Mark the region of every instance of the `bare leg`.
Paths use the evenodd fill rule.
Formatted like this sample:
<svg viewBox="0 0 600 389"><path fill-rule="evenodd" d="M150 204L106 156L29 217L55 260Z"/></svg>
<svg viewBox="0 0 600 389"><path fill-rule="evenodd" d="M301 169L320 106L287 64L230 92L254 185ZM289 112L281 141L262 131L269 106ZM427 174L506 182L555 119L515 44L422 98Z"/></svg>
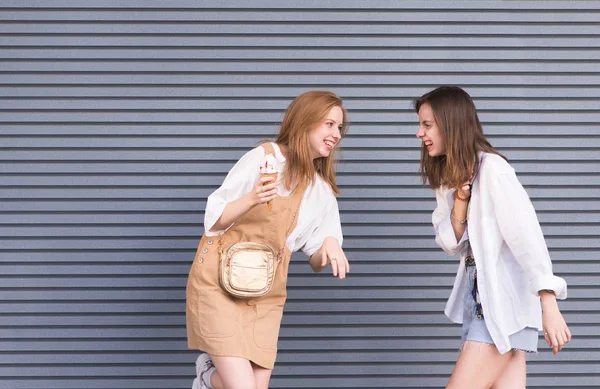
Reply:
<svg viewBox="0 0 600 389"><path fill-rule="evenodd" d="M257 389L254 373L251 363L247 359L236 357L225 357L210 355L210 357L214 364L216 369L211 376L211 384L214 389Z"/></svg>
<svg viewBox="0 0 600 389"><path fill-rule="evenodd" d="M256 384L256 389L268 389L272 370L266 369L257 365L252 364L252 366L254 373Z"/></svg>
<svg viewBox="0 0 600 389"><path fill-rule="evenodd" d="M512 352L512 356L507 366L500 376L496 381L492 387L492 389L526 389L526 365L525 352L513 350Z"/></svg>
<svg viewBox="0 0 600 389"><path fill-rule="evenodd" d="M512 357L512 351L501 355L494 344L467 341L465 342L447 386L446 389L487 389L491 388L498 378L504 371Z"/></svg>
<svg viewBox="0 0 600 389"><path fill-rule="evenodd" d="M210 382L213 389L225 389L225 387L223 381L220 376L218 371L215 369L211 375L210 378Z"/></svg>

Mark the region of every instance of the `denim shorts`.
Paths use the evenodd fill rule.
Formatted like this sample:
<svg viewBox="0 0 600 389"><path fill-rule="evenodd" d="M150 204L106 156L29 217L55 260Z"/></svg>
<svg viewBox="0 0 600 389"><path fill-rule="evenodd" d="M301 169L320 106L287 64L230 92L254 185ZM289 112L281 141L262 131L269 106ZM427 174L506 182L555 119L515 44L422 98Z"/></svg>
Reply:
<svg viewBox="0 0 600 389"><path fill-rule="evenodd" d="M462 330L462 346L466 340L471 341L492 344L494 344L485 322L485 316L479 298L477 286L477 271L473 257L470 254L466 259L465 264L465 268L468 287L464 299L464 306ZM509 341L512 349L520 350L529 353L537 353L538 335L538 329L527 327L509 336Z"/></svg>

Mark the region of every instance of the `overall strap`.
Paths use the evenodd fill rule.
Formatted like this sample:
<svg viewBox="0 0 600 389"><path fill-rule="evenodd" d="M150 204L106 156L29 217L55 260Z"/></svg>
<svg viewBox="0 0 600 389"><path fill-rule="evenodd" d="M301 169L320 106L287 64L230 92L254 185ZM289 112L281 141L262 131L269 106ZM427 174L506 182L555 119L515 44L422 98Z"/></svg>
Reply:
<svg viewBox="0 0 600 389"><path fill-rule="evenodd" d="M289 236L297 224L298 215L306 187L305 184L303 188L296 188L295 191L300 189L300 193L296 192L295 194L298 199L297 201L298 203L291 222L290 226L289 226L282 246L276 254L277 261L280 262L283 258L283 254L285 250Z"/></svg>
<svg viewBox="0 0 600 389"><path fill-rule="evenodd" d="M269 155L270 154L274 156L274 157L276 156L274 147L273 146L271 142L266 142L268 143L264 143L261 145L265 151L265 155Z"/></svg>

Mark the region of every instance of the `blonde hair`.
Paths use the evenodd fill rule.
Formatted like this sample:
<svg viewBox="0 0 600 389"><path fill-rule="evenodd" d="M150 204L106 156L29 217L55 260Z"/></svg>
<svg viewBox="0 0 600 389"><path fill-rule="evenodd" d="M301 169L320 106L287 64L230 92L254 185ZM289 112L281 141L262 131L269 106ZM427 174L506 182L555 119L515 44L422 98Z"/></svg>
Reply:
<svg viewBox="0 0 600 389"><path fill-rule="evenodd" d="M291 102L286 111L276 142L287 147L287 163L283 181L286 188L291 189L298 185L314 183L316 173L320 175L325 182L329 184L333 192L337 195L341 193L336 183L335 174L335 149L326 157L312 158L309 140L309 133L311 129L325 120L328 113L334 107L341 107L343 114L343 122L340 132L343 138L348 128L348 115L342 104L342 99L332 92L324 91L309 91L298 96Z"/></svg>

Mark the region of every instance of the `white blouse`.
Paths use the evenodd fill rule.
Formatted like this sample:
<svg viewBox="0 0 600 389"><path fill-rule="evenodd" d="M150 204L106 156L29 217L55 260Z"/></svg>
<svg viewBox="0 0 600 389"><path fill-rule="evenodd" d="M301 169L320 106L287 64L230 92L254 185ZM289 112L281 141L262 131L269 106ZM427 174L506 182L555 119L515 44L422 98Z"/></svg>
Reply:
<svg viewBox="0 0 600 389"><path fill-rule="evenodd" d="M320 248L325 238L329 236L336 238L341 246L343 239L337 200L331 188L317 173L316 180L306 190L301 202L297 224L286 241L291 253L301 249L306 255L311 256ZM236 200L253 190L259 178L259 167L264 160L265 155L264 148L259 146L246 153L229 172L221 186L208 197L204 221L205 235L214 236L223 231L210 231L222 214L225 207L228 203ZM272 142L276 155L276 167L278 172L283 172L286 160L278 146ZM277 193L281 196L286 196L290 194L281 183Z"/></svg>
<svg viewBox="0 0 600 389"><path fill-rule="evenodd" d="M494 154L480 153L481 164L478 176L473 183L468 213L468 232L457 242L450 220L450 214L453 204L453 189L442 187L436 191L437 205L432 218L438 245L450 255L459 254L461 258L453 289L446 306L445 313L453 322L461 323L463 316L463 302L467 289L465 277L465 259L470 244L476 263L479 295L489 332L500 353L504 353L510 350L509 336L526 327L542 329L542 313L538 294L540 290L552 290L558 299L566 299L567 287L565 280L553 274L551 261L542 231L533 206L525 190L518 180L514 170L503 158Z"/></svg>

